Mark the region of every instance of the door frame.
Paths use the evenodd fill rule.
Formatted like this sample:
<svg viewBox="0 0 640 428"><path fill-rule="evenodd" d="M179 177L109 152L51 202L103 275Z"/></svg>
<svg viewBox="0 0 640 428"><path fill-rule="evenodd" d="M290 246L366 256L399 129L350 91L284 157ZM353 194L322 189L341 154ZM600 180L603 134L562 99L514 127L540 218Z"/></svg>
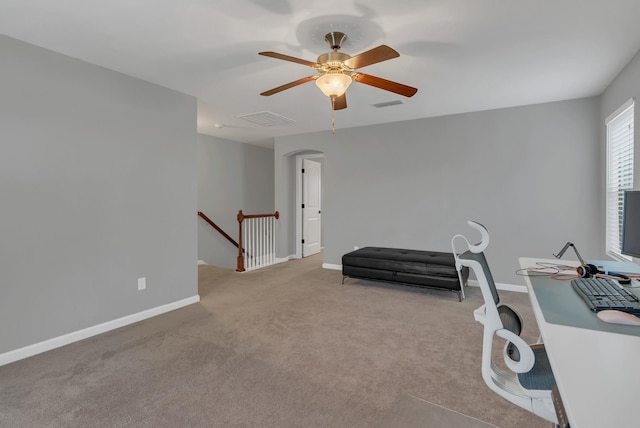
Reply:
<svg viewBox="0 0 640 428"><path fill-rule="evenodd" d="M302 183L302 159L312 159L324 158L324 153L315 153L311 154L296 155L295 167L296 167L295 177L296 183L295 190L296 194L295 199L295 222L296 226L295 235L295 259L302 259L302 225L303 221L302 214L302 209L301 207L303 198L302 195L303 188ZM321 236L321 249L322 247L322 234ZM321 196L321 207L322 205L322 193Z"/></svg>

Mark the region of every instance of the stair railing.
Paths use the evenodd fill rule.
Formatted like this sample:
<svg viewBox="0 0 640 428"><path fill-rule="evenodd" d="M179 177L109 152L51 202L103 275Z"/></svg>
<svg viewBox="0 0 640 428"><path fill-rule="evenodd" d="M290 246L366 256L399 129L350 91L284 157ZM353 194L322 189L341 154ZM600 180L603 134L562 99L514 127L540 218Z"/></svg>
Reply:
<svg viewBox="0 0 640 428"><path fill-rule="evenodd" d="M274 264L276 260L275 253L276 222L279 218L279 211L272 214L255 214L245 215L241 209L238 213L237 218L239 225L239 241L237 263L237 272L243 272ZM245 225L243 234L243 224Z"/></svg>
<svg viewBox="0 0 640 428"><path fill-rule="evenodd" d="M235 246L239 248L239 244L219 227L219 226L203 213L199 210L197 214L216 230L224 237Z"/></svg>

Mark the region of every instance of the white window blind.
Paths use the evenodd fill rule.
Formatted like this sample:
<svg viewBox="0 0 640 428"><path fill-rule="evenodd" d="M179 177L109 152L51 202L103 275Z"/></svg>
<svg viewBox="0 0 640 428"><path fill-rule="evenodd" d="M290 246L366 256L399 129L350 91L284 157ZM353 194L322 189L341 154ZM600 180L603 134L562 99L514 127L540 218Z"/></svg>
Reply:
<svg viewBox="0 0 640 428"><path fill-rule="evenodd" d="M606 253L614 258L630 260L630 258L621 254L622 224L624 190L633 190L634 133L634 103L631 99L606 120L606 128L607 162L606 187Z"/></svg>

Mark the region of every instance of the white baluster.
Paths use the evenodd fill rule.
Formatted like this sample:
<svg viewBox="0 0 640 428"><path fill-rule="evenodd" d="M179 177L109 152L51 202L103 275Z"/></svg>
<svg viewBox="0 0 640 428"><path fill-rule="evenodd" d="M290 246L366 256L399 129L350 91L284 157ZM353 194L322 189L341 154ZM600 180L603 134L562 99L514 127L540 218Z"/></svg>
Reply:
<svg viewBox="0 0 640 428"><path fill-rule="evenodd" d="M251 228L250 227L250 219L246 219L244 220L244 224L245 232L244 230L245 239L246 243L244 248L245 254L244 253L245 259L245 269L248 270L250 269L250 259L249 255L251 250L250 247L251 238L250 235Z"/></svg>
<svg viewBox="0 0 640 428"><path fill-rule="evenodd" d="M269 223L268 240L269 238L268 247L268 262L270 265L273 264L272 252L271 250L273 238L273 218L269 218Z"/></svg>
<svg viewBox="0 0 640 428"><path fill-rule="evenodd" d="M251 226L252 230L251 235L251 265L252 269L255 268L255 219L251 219Z"/></svg>
<svg viewBox="0 0 640 428"><path fill-rule="evenodd" d="M261 241L260 230L261 218L257 218L256 221L256 236L255 234L256 240L256 266L259 267L261 266L260 261L260 249Z"/></svg>
<svg viewBox="0 0 640 428"><path fill-rule="evenodd" d="M251 249L250 250L251 236L251 229L250 225L251 221L250 219L245 219L244 223L245 231L244 235L245 237L245 244L244 248L245 254L244 253L245 259L245 270L249 270L251 265L251 261L249 256Z"/></svg>
<svg viewBox="0 0 640 428"><path fill-rule="evenodd" d="M254 219L250 219L251 230L250 237L250 244L249 244L251 251L249 259L250 259L250 266L252 270L255 266L255 228Z"/></svg>
<svg viewBox="0 0 640 428"><path fill-rule="evenodd" d="M260 239L262 239L262 245L260 245L260 256L261 266L266 266L267 264L265 259L264 256L266 254L265 247L266 242L267 244L266 230L266 226L267 218L264 217L260 219L262 220L261 224L262 229L260 232Z"/></svg>

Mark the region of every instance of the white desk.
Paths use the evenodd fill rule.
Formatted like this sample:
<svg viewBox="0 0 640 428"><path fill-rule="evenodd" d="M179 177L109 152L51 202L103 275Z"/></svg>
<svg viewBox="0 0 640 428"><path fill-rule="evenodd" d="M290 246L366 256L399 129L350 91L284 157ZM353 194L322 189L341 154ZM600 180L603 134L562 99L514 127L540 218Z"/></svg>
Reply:
<svg viewBox="0 0 640 428"><path fill-rule="evenodd" d="M636 336L550 323L545 320L545 314L541 307L532 284L540 279L534 277L527 277L526 282L533 309L571 426L573 428L640 427L640 337ZM520 267L525 268L533 266L539 261L556 263L560 260L545 260L529 258L520 258ZM584 306L585 311L590 311L585 304L576 293L574 300ZM558 286L571 287L567 282L558 281ZM571 299L567 299L567 305L575 305ZM597 320L605 328L610 325ZM560 261L567 264L571 262Z"/></svg>

